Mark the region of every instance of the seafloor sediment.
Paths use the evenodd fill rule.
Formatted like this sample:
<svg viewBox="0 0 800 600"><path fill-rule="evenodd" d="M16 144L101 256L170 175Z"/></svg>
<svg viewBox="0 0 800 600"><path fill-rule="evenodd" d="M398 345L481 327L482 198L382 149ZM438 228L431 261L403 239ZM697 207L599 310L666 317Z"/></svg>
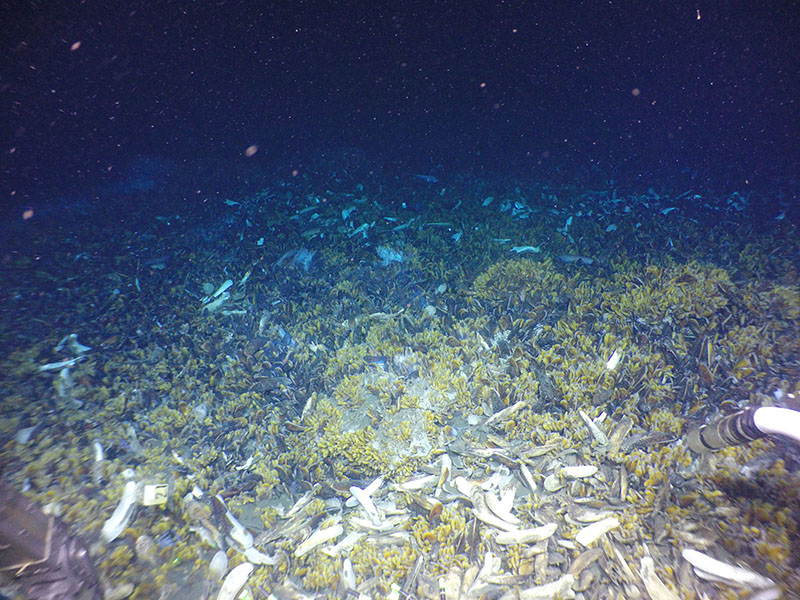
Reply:
<svg viewBox="0 0 800 600"><path fill-rule="evenodd" d="M0 461L3 477L57 515L88 542L104 586L135 598L214 598L226 573L241 562L255 565L245 584L252 598L345 598L355 590L371 598L737 598L749 590L699 579L681 553L692 548L768 577L787 595L800 588L798 451L780 440L760 440L704 456L692 455L681 438L690 427L745 405L787 404L800 388L800 243L789 219L755 221L747 196L705 197L688 191L670 195L527 185L521 182L463 177L450 182L315 183L298 177L250 195L183 209L143 201L136 208L95 205L92 210L27 223L9 233L2 254ZM117 536L100 535L130 480L137 482L137 505ZM164 484L166 502L148 501L144 489ZM208 569L219 546L226 551L227 564ZM525 590L549 584L539 596Z"/></svg>

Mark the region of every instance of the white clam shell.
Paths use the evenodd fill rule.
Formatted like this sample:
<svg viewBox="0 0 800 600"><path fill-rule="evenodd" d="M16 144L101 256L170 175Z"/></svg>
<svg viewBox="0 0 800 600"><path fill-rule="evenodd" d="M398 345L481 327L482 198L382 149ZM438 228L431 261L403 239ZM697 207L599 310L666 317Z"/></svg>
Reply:
<svg viewBox="0 0 800 600"><path fill-rule="evenodd" d="M226 577L216 599L219 600L235 600L239 593L247 582L254 568L251 563L243 563L231 570Z"/></svg>
<svg viewBox="0 0 800 600"><path fill-rule="evenodd" d="M557 528L557 524L551 523L546 525L534 528L517 530L508 532L498 532L495 536L495 540L498 544L507 545L515 544L534 543L551 537L555 532Z"/></svg>
<svg viewBox="0 0 800 600"><path fill-rule="evenodd" d="M570 478L577 479L590 477L597 473L599 467L592 465L580 465L578 466L566 466L562 468L562 473L565 477Z"/></svg>
<svg viewBox="0 0 800 600"><path fill-rule="evenodd" d="M713 580L721 580L733 584L743 585L758 589L770 588L776 584L772 580L748 569L728 564L698 551L691 549L683 549L682 555L694 568L695 574L700 578Z"/></svg>
<svg viewBox="0 0 800 600"><path fill-rule="evenodd" d="M575 541L584 546L588 546L599 538L604 534L619 526L621 522L615 517L608 517L582 528L575 537Z"/></svg>
<svg viewBox="0 0 800 600"><path fill-rule="evenodd" d="M226 553L219 549L212 558L209 564L209 574L212 579L217 580L222 579L222 578L227 570L228 565L228 561Z"/></svg>
<svg viewBox="0 0 800 600"><path fill-rule="evenodd" d="M294 554L297 558L306 554L316 547L336 538L343 533L343 528L341 524L337 524L332 526L322 529L316 531L296 548Z"/></svg>

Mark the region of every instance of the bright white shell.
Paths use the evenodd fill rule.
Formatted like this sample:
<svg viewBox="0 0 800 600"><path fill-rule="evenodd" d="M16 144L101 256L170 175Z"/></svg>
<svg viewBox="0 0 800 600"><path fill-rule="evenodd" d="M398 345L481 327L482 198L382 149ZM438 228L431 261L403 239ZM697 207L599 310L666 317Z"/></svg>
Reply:
<svg viewBox="0 0 800 600"><path fill-rule="evenodd" d="M219 600L235 600L239 593L246 583L255 566L250 563L243 563L231 570L226 577L216 599Z"/></svg>
<svg viewBox="0 0 800 600"><path fill-rule="evenodd" d="M128 481L125 486L121 500L112 515L104 524L101 533L101 537L105 542L109 542L117 538L126 527L132 515L136 500L136 482L132 481Z"/></svg>
<svg viewBox="0 0 800 600"><path fill-rule="evenodd" d="M582 528L575 537L575 541L584 546L588 546L599 538L604 534L620 525L619 519L613 517L608 517Z"/></svg>
<svg viewBox="0 0 800 600"><path fill-rule="evenodd" d="M209 565L209 574L212 579L217 580L221 579L227 570L228 562L227 556L225 552L219 549L212 558Z"/></svg>

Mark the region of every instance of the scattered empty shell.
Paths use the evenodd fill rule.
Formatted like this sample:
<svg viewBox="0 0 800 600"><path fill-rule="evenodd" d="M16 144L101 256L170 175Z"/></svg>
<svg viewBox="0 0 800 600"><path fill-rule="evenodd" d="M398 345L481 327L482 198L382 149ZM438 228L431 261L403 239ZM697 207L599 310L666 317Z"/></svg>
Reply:
<svg viewBox="0 0 800 600"><path fill-rule="evenodd" d="M525 483L529 489L532 494L536 492L536 483L530 470L525 464L520 464L519 470Z"/></svg>
<svg viewBox="0 0 800 600"><path fill-rule="evenodd" d="M654 600L679 600L679 597L673 592L660 580L655 572L655 564L653 558L646 556L640 560L640 569L639 574L651 599Z"/></svg>
<svg viewBox="0 0 800 600"><path fill-rule="evenodd" d="M209 574L211 579L216 580L222 579L222 578L227 570L228 561L226 553L222 550L218 550L213 556L209 564Z"/></svg>
<svg viewBox="0 0 800 600"><path fill-rule="evenodd" d="M156 544L152 537L148 535L141 535L136 539L134 547L137 559L145 563L152 565L156 564L158 556L158 552Z"/></svg>
<svg viewBox="0 0 800 600"><path fill-rule="evenodd" d="M454 479L453 483L456 488L458 492L469 498L472 494L475 487L475 485L460 476Z"/></svg>
<svg viewBox="0 0 800 600"><path fill-rule="evenodd" d="M235 600L239 593L246 583L254 568L253 564L247 563L243 563L231 570L226 577L216 599L219 600Z"/></svg>
<svg viewBox="0 0 800 600"><path fill-rule="evenodd" d="M349 557L346 557L343 562L342 571L342 582L347 590L354 590L356 586L356 577L354 569L351 561Z"/></svg>
<svg viewBox="0 0 800 600"><path fill-rule="evenodd" d="M383 478L379 477L374 480L368 485L362 489L355 486L352 486L360 492L364 494L368 497L371 497L380 487L383 483ZM351 508L357 506L361 501L354 495L352 498L348 498L346 502L346 506ZM351 492L352 494L352 487Z"/></svg>
<svg viewBox="0 0 800 600"><path fill-rule="evenodd" d="M484 594L493 589L493 585L487 581L487 577L497 574L501 566L502 562L500 558L495 556L488 550L484 557L483 565L467 591L467 597L480 597Z"/></svg>
<svg viewBox="0 0 800 600"><path fill-rule="evenodd" d="M565 477L577 479L580 478L587 478L597 473L598 467L591 465L580 465L578 466L567 466L562 468L562 473Z"/></svg>
<svg viewBox="0 0 800 600"><path fill-rule="evenodd" d="M599 521L607 517L612 516L612 512L608 510L595 510L584 506L572 505L568 511L568 516L574 521L584 523L590 523Z"/></svg>
<svg viewBox="0 0 800 600"><path fill-rule="evenodd" d="M608 443L608 438L605 434L591 418L583 411L579 411L579 415L586 425L595 441L601 446L606 446Z"/></svg>
<svg viewBox="0 0 800 600"><path fill-rule="evenodd" d="M692 549L683 549L682 555L694 568L695 573L699 578L715 581L720 581L735 585L742 585L758 589L763 589L775 586L773 581L748 569L734 566Z"/></svg>
<svg viewBox="0 0 800 600"><path fill-rule="evenodd" d="M333 546L324 549L321 551L330 556L336 556L341 552L349 549L362 539L366 537L364 533L356 532L350 532L341 540Z"/></svg>
<svg viewBox="0 0 800 600"><path fill-rule="evenodd" d="M425 488L435 483L438 478L436 475L428 475L416 479L393 485L393 489L398 489L408 491L417 491Z"/></svg>
<svg viewBox="0 0 800 600"><path fill-rule="evenodd" d="M549 538L555 533L557 526L554 522L546 525L534 528L512 531L498 532L495 537L496 543L504 545L515 544L534 543Z"/></svg>
<svg viewBox="0 0 800 600"><path fill-rule="evenodd" d="M492 527L506 531L512 531L518 529L517 525L510 523L494 514L488 507L483 494L480 489L476 487L470 497L473 504L473 514L481 521Z"/></svg>
<svg viewBox="0 0 800 600"><path fill-rule="evenodd" d="M619 350L615 349L611 356L605 365L608 370L614 370L618 366L620 361L622 357L622 353Z"/></svg>
<svg viewBox="0 0 800 600"><path fill-rule="evenodd" d="M277 557L265 554L254 547L249 547L242 553L249 562L258 565L273 565L277 564Z"/></svg>
<svg viewBox="0 0 800 600"><path fill-rule="evenodd" d="M314 498L319 488L319 484L316 484L312 489L304 493L287 512L283 517L287 519L291 518L300 513Z"/></svg>
<svg viewBox="0 0 800 600"><path fill-rule="evenodd" d="M337 524L332 526L322 529L316 531L296 548L294 554L296 557L300 557L308 553L316 547L334 539L343 533L343 527L339 524Z"/></svg>
<svg viewBox="0 0 800 600"><path fill-rule="evenodd" d="M575 582L575 577L567 573L554 582L522 590L512 589L501 596L499 600L554 600L559 599L563 600L572 599L576 597L572 587Z"/></svg>
<svg viewBox="0 0 800 600"><path fill-rule="evenodd" d="M620 525L619 520L615 517L608 517L606 518L587 526L580 530L575 537L575 541L584 546L588 546L599 538L604 534Z"/></svg>
<svg viewBox="0 0 800 600"><path fill-rule="evenodd" d="M619 490L620 500L624 502L627 501L628 490L629 488L628 476L627 471L623 464L620 469L619 480Z"/></svg>
<svg viewBox="0 0 800 600"><path fill-rule="evenodd" d="M633 426L633 420L628 416L624 416L612 431L608 441L609 445L608 450L610 454L614 454L618 452L624 440L628 435Z"/></svg>
<svg viewBox="0 0 800 600"><path fill-rule="evenodd" d="M554 492L565 486L557 473L552 473L545 478L543 485L545 490L549 492Z"/></svg>
<svg viewBox="0 0 800 600"><path fill-rule="evenodd" d="M595 548L584 551L576 557L570 566L568 572L576 576L580 574L583 570L603 556L603 551L599 548Z"/></svg>
<svg viewBox="0 0 800 600"><path fill-rule="evenodd" d="M528 402L523 400L516 403L494 414L484 423L484 427L487 427L495 423L507 420L511 418L515 414L528 405Z"/></svg>
<svg viewBox="0 0 800 600"><path fill-rule="evenodd" d="M490 492L485 493L484 495L488 508L497 516L501 519L509 523L517 525L521 524L521 521L511 513L514 503L516 492L516 487L511 487L503 492L500 499L494 493Z"/></svg>
<svg viewBox="0 0 800 600"><path fill-rule="evenodd" d="M38 425L24 428L17 431L15 438L16 442L20 444L25 445L29 442Z"/></svg>
<svg viewBox="0 0 800 600"><path fill-rule="evenodd" d="M383 516L370 497L380 486L383 482L382 478L378 478L369 485L363 489L356 486L352 486L348 489L353 497L346 502L346 506L355 506L352 502L353 498L359 505L360 504L369 517L372 522L377 525L383 520Z"/></svg>
<svg viewBox="0 0 800 600"><path fill-rule="evenodd" d="M136 482L132 481L128 481L125 486L121 500L112 515L104 524L101 533L101 537L105 542L109 542L117 538L126 527L132 515L136 502Z"/></svg>
<svg viewBox="0 0 800 600"><path fill-rule="evenodd" d="M369 495L363 490L357 487L354 486L350 487L350 492L362 507L372 522L377 525L382 521L382 516Z"/></svg>
<svg viewBox="0 0 800 600"><path fill-rule="evenodd" d="M376 532L387 532L398 527L402 527L409 519L409 517L405 515L397 515L385 519L377 524L374 523L370 520L357 517L350 517L349 522L350 526Z"/></svg>
<svg viewBox="0 0 800 600"><path fill-rule="evenodd" d="M448 571L445 576L440 578L439 581L440 595L443 595L445 600L457 600L461 597L462 575L462 570L457 566L453 566Z"/></svg>
<svg viewBox="0 0 800 600"><path fill-rule="evenodd" d="M441 466L440 473L434 494L437 498L440 497L443 485L448 481L452 468L452 462L448 454L443 454L441 458Z"/></svg>
<svg viewBox="0 0 800 600"><path fill-rule="evenodd" d="M612 543L608 545L611 549L615 560L620 572L620 575L624 581L630 584L634 583L638 579L630 567L626 558L618 546Z"/></svg>

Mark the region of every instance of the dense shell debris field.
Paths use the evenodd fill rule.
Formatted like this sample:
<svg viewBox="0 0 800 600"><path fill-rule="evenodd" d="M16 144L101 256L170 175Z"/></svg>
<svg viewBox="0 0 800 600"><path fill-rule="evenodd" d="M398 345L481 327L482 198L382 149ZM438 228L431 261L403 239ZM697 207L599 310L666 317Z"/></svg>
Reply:
<svg viewBox="0 0 800 600"><path fill-rule="evenodd" d="M800 244L789 218L751 226L758 199L735 193L728 198L536 186L524 182L463 177L447 182L293 178L246 196L215 200L199 211L173 213L143 198L134 213L115 214L112 206L28 223L7 233L2 255L0 458L3 477L65 522L87 542L109 596L139 598L447 598L739 598L764 587L797 598L800 497L797 448L768 439L702 456L693 455L681 439L691 427L740 407L790 403L800 384ZM684 556L692 549L753 572L740 586L700 578ZM136 505L114 536L107 521L135 481ZM147 499L148 485L161 489L161 500Z"/></svg>

